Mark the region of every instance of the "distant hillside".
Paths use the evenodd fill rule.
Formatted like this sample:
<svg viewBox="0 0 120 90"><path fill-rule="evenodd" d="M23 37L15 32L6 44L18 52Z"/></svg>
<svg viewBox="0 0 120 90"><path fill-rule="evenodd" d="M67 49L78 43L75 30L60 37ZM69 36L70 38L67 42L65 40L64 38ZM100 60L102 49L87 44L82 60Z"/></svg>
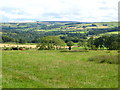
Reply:
<svg viewBox="0 0 120 90"><path fill-rule="evenodd" d="M113 34L118 34L113 32L115 32L119 31L118 27L118 23L116 22L85 22L69 21L37 21L35 22L31 22L27 23L23 22L17 23L0 23L2 27L2 32L0 32L1 35L2 33L3 38L9 38L11 41L18 42L21 40L25 41L26 42L37 42L38 39L44 36L54 36L54 35L58 36L63 39L69 38L69 39L77 42L80 39L86 39L92 36L97 37L102 35ZM76 41L75 39L76 37ZM112 33L109 33L110 32Z"/></svg>

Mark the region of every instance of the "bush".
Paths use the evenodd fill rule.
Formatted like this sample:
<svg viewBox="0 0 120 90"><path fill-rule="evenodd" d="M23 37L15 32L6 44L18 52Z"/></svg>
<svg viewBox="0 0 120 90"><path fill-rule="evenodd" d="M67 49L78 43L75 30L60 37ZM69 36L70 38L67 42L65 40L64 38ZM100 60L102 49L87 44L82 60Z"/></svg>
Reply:
<svg viewBox="0 0 120 90"><path fill-rule="evenodd" d="M12 50L12 48L10 47L3 47L2 50Z"/></svg>
<svg viewBox="0 0 120 90"><path fill-rule="evenodd" d="M17 49L22 50L29 50L25 47L20 47Z"/></svg>
<svg viewBox="0 0 120 90"><path fill-rule="evenodd" d="M2 50L29 50L31 48L23 47L3 47Z"/></svg>
<svg viewBox="0 0 120 90"><path fill-rule="evenodd" d="M47 48L45 44L38 44L37 46L38 50L47 50Z"/></svg>
<svg viewBox="0 0 120 90"><path fill-rule="evenodd" d="M19 47L12 47L12 50L19 50Z"/></svg>
<svg viewBox="0 0 120 90"><path fill-rule="evenodd" d="M91 57L87 60L92 61L94 61L98 63L105 63L114 64L118 64L118 55L101 55L97 56Z"/></svg>
<svg viewBox="0 0 120 90"><path fill-rule="evenodd" d="M31 48L29 48L25 47L25 50L33 49Z"/></svg>

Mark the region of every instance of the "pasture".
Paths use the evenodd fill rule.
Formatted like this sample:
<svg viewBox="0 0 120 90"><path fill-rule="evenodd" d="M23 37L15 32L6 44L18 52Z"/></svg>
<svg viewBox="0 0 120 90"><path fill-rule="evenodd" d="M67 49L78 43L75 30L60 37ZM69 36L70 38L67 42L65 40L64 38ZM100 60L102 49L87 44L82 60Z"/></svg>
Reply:
<svg viewBox="0 0 120 90"><path fill-rule="evenodd" d="M12 50L10 51L3 51L2 54L2 64L3 78L2 87L5 88L117 88L118 86L118 65L116 64L99 63L93 62L88 61L89 58L93 56L100 55L117 55L118 53L117 51L113 51L101 50L91 51L93 50L86 52L63 52L56 50L52 51L52 50L27 50L23 51L17 50L19 51Z"/></svg>

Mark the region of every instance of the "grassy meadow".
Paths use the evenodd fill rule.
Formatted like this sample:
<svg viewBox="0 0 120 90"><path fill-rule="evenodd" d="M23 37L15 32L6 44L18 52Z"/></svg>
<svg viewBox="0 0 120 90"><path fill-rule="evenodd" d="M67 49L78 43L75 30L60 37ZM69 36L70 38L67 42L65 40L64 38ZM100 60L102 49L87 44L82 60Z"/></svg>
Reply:
<svg viewBox="0 0 120 90"><path fill-rule="evenodd" d="M90 57L92 57L98 55L115 55L119 54L115 51L99 50L93 51L91 50L87 52L63 52L56 50L57 51L48 50L50 51L44 50L40 50L42 51L37 50L33 50L19 51L12 50L10 51L3 51L2 54L2 64L3 78L2 87L5 88L117 88L118 86L118 64L99 63L88 61Z"/></svg>
<svg viewBox="0 0 120 90"><path fill-rule="evenodd" d="M116 34L117 36L120 31L116 29L118 26L118 22L102 22L86 23L88 22L80 23L76 22L60 21L44 21L46 22L14 23L0 23L2 27L2 32L0 32L0 35L2 35L2 40L0 46L5 48L0 51L2 58L2 64L0 61L0 66L2 69L2 76L0 70L0 76L3 79L0 78L0 81L2 81L2 84L0 87L7 88L118 88L118 51L116 50L107 50L106 46L105 48L104 46L104 50L98 48L98 50L91 50L85 51L83 46L78 47L77 42L81 41L82 40L87 40L92 37L95 39L99 37L101 37L105 35L111 35ZM40 39L45 36L55 36L59 37L66 42L68 41L72 41L74 42L74 46L71 51L66 50L37 50L36 45L38 43L40 43ZM25 47L29 46L29 49L20 49L14 50L7 47L17 47L17 46L21 47Z"/></svg>

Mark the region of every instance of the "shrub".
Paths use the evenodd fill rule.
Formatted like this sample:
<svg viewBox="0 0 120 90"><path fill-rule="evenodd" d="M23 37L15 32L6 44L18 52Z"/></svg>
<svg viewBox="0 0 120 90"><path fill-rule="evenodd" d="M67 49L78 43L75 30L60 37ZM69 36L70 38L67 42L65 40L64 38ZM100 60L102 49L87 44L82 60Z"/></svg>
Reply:
<svg viewBox="0 0 120 90"><path fill-rule="evenodd" d="M3 50L29 50L31 48L25 47L20 47L16 46L18 47L6 47L0 48Z"/></svg>
<svg viewBox="0 0 120 90"><path fill-rule="evenodd" d="M114 64L118 64L118 55L101 55L97 56L91 57L87 60L92 61L94 61L98 63L105 63Z"/></svg>
<svg viewBox="0 0 120 90"><path fill-rule="evenodd" d="M25 47L25 51L26 50L32 49L32 48Z"/></svg>
<svg viewBox="0 0 120 90"><path fill-rule="evenodd" d="M12 50L19 50L19 47L12 47Z"/></svg>
<svg viewBox="0 0 120 90"><path fill-rule="evenodd" d="M3 47L2 50L12 50L12 48L10 47Z"/></svg>
<svg viewBox="0 0 120 90"><path fill-rule="evenodd" d="M26 47L19 47L19 50L26 50Z"/></svg>

